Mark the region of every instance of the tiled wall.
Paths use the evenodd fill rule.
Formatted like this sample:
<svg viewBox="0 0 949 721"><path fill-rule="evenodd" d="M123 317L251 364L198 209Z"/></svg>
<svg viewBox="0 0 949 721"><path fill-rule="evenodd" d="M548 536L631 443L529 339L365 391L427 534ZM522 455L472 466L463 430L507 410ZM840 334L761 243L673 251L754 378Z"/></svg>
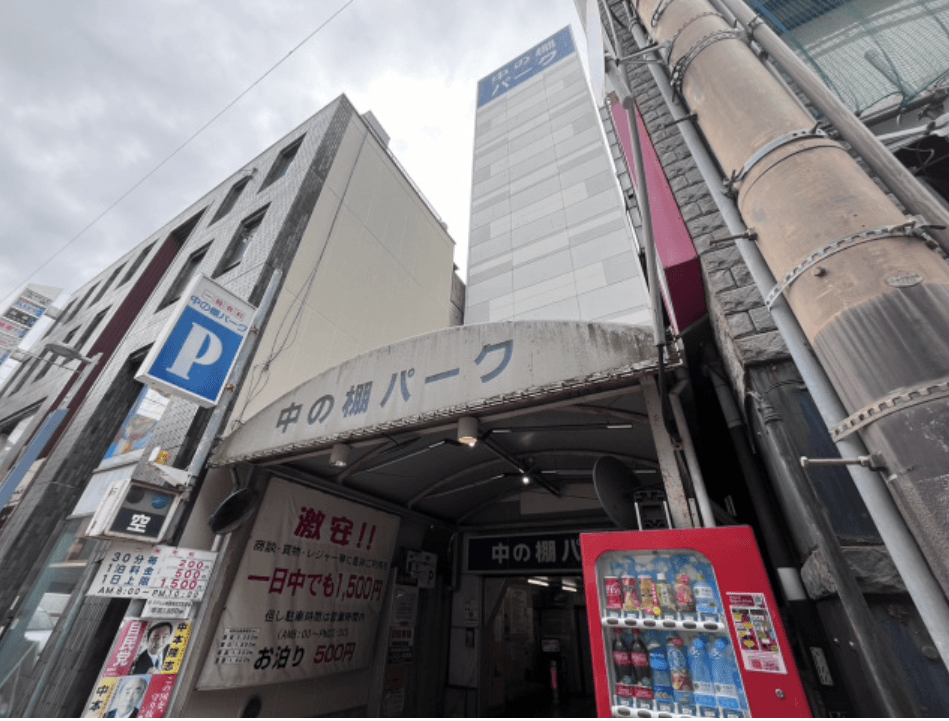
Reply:
<svg viewBox="0 0 949 721"><path fill-rule="evenodd" d="M470 231L469 269L465 323L474 323L515 319L592 320L649 324L648 297L620 193L579 58L575 52L477 110Z"/></svg>

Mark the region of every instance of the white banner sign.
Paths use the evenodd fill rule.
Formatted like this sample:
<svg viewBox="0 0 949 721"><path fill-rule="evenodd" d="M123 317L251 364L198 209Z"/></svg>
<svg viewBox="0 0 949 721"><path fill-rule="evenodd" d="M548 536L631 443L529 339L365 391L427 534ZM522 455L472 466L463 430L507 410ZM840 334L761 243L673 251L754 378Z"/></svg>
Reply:
<svg viewBox="0 0 949 721"><path fill-rule="evenodd" d="M148 546L131 542L113 542L103 560L98 574L89 589L88 595L95 596L193 601L202 600L217 556L216 552L196 550L162 545Z"/></svg>
<svg viewBox="0 0 949 721"><path fill-rule="evenodd" d="M385 589L399 524L397 517L299 485L275 479L271 481L219 621L215 640L198 683L198 689L233 688L307 679L366 667L371 659L379 617L385 598Z"/></svg>

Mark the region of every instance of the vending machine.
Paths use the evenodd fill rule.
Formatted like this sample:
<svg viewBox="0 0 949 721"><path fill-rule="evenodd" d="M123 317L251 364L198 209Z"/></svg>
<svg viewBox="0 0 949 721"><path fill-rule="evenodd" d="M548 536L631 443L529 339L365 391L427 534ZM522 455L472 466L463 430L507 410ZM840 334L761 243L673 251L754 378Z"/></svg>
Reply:
<svg viewBox="0 0 949 721"><path fill-rule="evenodd" d="M581 534L581 545L598 715L602 717L666 717L687 716L711 718L778 717L811 716L806 698L752 530L746 526L721 528Z"/></svg>

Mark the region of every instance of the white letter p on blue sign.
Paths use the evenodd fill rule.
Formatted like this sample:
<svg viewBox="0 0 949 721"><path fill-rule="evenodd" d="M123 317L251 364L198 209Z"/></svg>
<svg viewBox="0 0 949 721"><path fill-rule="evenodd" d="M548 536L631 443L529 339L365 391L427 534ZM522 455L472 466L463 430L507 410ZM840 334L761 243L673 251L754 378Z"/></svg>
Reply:
<svg viewBox="0 0 949 721"><path fill-rule="evenodd" d="M218 403L242 344L248 332L256 309L209 279L199 275L192 281L136 375L136 379L165 392L182 397L205 407L210 407Z"/></svg>
<svg viewBox="0 0 949 721"><path fill-rule="evenodd" d="M214 364L221 357L223 346L219 337L206 328L193 322L192 327L173 364L165 370L187 380L194 365L209 366ZM205 341L209 341L205 349Z"/></svg>

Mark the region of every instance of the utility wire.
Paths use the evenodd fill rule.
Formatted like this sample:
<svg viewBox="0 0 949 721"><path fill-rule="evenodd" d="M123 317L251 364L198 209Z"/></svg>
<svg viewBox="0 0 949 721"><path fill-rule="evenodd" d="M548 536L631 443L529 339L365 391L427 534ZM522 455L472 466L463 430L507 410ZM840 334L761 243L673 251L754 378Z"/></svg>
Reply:
<svg viewBox="0 0 949 721"><path fill-rule="evenodd" d="M273 65L183 142L174 150L85 226L24 279L14 286L4 299L13 295L20 286L25 284L54 260L112 210L178 154L187 146L282 64L296 51L305 44L355 1L348 0L340 8L296 45L282 58Z"/></svg>

